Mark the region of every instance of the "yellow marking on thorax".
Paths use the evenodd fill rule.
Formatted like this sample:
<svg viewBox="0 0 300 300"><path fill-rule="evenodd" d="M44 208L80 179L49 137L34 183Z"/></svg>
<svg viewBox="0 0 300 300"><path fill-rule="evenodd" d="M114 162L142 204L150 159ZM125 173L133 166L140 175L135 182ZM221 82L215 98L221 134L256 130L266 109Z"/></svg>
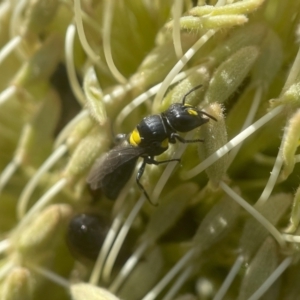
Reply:
<svg viewBox="0 0 300 300"><path fill-rule="evenodd" d="M129 141L131 145L136 146L138 146L140 144L141 140L141 138L139 133L136 127L132 132L130 136L130 137Z"/></svg>

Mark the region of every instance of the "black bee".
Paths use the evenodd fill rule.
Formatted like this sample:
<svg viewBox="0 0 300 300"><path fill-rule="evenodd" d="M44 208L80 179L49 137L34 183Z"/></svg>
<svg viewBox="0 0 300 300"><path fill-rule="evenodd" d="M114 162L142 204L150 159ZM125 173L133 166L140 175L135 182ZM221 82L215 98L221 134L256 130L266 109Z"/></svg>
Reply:
<svg viewBox="0 0 300 300"><path fill-rule="evenodd" d="M181 137L177 132L188 132L208 122L210 118L217 121L214 117L200 110L196 107L185 103L186 96L202 86L200 85L195 87L185 94L181 103L177 103L171 104L169 108L160 114L151 115L144 118L141 121L131 133L127 135L126 139L121 145L117 146L111 150L101 159L96 162L88 176L87 181L93 191L94 190L101 188L106 197L112 200L115 200L124 186L130 178L134 170L136 164L139 157L143 158L143 162L137 173L136 180L137 184L141 188L147 199L151 202L147 193L140 181L140 179L145 169L146 164L153 164L157 165L173 161L180 161L180 159L173 159L161 161L156 161L154 157L161 154L167 150L169 143L173 144L177 141L184 143L204 142L201 139L187 140ZM202 117L207 116L208 118Z"/></svg>

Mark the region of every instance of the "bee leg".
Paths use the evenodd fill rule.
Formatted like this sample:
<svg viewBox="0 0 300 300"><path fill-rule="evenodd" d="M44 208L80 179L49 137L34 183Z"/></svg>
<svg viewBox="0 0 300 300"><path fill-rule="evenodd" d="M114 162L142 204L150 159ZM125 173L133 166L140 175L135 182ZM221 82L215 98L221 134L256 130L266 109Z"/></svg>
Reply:
<svg viewBox="0 0 300 300"><path fill-rule="evenodd" d="M176 133L172 133L170 139L170 141L174 141L177 140L182 143L189 143L204 142L204 140L202 139L187 140L183 138L179 135Z"/></svg>
<svg viewBox="0 0 300 300"><path fill-rule="evenodd" d="M176 159L171 159L167 160L159 161L154 160L152 157L148 157L146 158L145 159L146 163L148 164L152 164L157 165L161 164L175 161L180 162L181 159L180 158Z"/></svg>
<svg viewBox="0 0 300 300"><path fill-rule="evenodd" d="M145 167L147 163L146 159L145 158L142 164L137 173L136 180L137 183L139 187L143 192L148 201L154 206L156 206L159 204L156 204L151 201L149 196L142 184L140 183L140 179L142 176L144 172L145 168Z"/></svg>
<svg viewBox="0 0 300 300"><path fill-rule="evenodd" d="M148 200L153 206L157 206L158 204L152 202L148 194L143 186L140 182L140 178L141 178L144 172L146 164L153 164L157 165L174 161L180 162L180 159L172 159L161 161L157 161L152 157L145 157L143 162L137 173L136 180L137 183L140 188L143 192L145 196Z"/></svg>

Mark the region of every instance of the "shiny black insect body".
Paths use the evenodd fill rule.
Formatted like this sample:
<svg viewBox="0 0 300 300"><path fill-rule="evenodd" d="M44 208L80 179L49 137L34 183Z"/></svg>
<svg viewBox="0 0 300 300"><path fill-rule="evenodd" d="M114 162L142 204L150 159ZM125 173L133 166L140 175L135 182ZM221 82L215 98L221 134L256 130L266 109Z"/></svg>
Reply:
<svg viewBox="0 0 300 300"><path fill-rule="evenodd" d="M109 220L103 215L89 214L80 214L73 217L70 222L68 228L66 238L68 247L73 255L80 260L82 260L82 258L86 258L92 261L96 260L99 252L105 239L111 225Z"/></svg>
<svg viewBox="0 0 300 300"><path fill-rule="evenodd" d="M146 116L127 137L124 142L107 153L106 156L96 162L89 175L87 181L90 185L91 189L97 189L101 188L106 197L113 200L116 199L122 189L133 173L136 164L139 157L143 158L143 162L137 173L136 180L137 184L142 190L149 201L149 196L140 182L140 179L145 169L146 164L153 164L157 165L173 161L180 161L180 159L173 159L161 161L156 161L154 157L161 154L167 150L169 143L173 144L177 141L184 143L204 142L201 139L187 140L181 137L177 132L188 132L208 122L210 118L217 121L215 118L193 106L185 103L186 96L202 86L196 86L183 97L182 103L177 103L171 104L169 108L161 114ZM208 118L202 117L207 116Z"/></svg>

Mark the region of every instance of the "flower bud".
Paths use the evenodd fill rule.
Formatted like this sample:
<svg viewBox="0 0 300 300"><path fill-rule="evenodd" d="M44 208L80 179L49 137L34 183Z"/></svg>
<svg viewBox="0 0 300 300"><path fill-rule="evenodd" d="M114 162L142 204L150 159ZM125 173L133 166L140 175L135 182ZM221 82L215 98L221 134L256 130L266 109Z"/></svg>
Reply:
<svg viewBox="0 0 300 300"><path fill-rule="evenodd" d="M1 293L1 299L10 300L31 300L33 297L33 293L32 289L33 279L31 274L30 271L25 268L19 267L15 267L9 274L5 279L2 286Z"/></svg>
<svg viewBox="0 0 300 300"><path fill-rule="evenodd" d="M209 249L211 246L225 237L236 222L240 210L240 206L226 196L215 204L205 217L201 223L195 235L193 240L195 247L201 251Z"/></svg>
<svg viewBox="0 0 300 300"><path fill-rule="evenodd" d="M219 149L227 143L227 133L224 115L223 110L221 105L217 103L213 103L213 104L206 108L206 112L211 115L215 117L218 121L210 120L205 126L201 126L200 129L201 136L204 140L204 143L199 143L198 150L199 155L202 160L208 157ZM228 165L228 154L226 154L223 156L205 170L213 186L217 187L219 181L223 179L223 178L226 173Z"/></svg>
<svg viewBox="0 0 300 300"><path fill-rule="evenodd" d="M241 15L222 15L218 16L213 16L203 17L199 18L191 16L181 17L180 20L180 26L181 30L185 30L198 32L200 28L201 29L203 30L225 28L243 24L247 22L248 20L247 16ZM170 23L166 25L168 29L172 29L174 23Z"/></svg>
<svg viewBox="0 0 300 300"><path fill-rule="evenodd" d="M189 204L189 200L193 197L197 190L197 186L191 182L187 184L183 184L179 186L169 193L166 197L162 199L160 204L155 210L151 216L147 226L145 234L145 238L148 240L150 239L155 240L164 234L167 230L171 228L182 215Z"/></svg>
<svg viewBox="0 0 300 300"><path fill-rule="evenodd" d="M230 14L248 14L254 11L260 7L264 1L265 0L257 0L253 1L249 0L251 1L245 1L234 3L218 6L205 5L203 6L197 6L193 8L189 11L189 14L198 16L209 15Z"/></svg>
<svg viewBox="0 0 300 300"><path fill-rule="evenodd" d="M94 128L90 134L88 135L79 143L71 157L63 173L65 177L72 181L77 179L84 174L88 172L94 162L99 155L108 149L109 144L109 140L107 136L107 127L101 127L102 131L99 135L99 128Z"/></svg>
<svg viewBox="0 0 300 300"><path fill-rule="evenodd" d="M71 206L64 204L58 204L56 205L52 205L48 207L37 216L32 223L28 225L19 232L13 237L13 242L16 246L19 251L24 255L29 255L31 256L42 255L43 251L47 251L50 250L56 240L59 231L64 228L63 224L68 220L72 212Z"/></svg>
<svg viewBox="0 0 300 300"><path fill-rule="evenodd" d="M84 80L84 84L83 84L86 97L86 103L89 110L89 112L94 119L100 124L98 125L103 125L107 119L105 106L103 100L103 95L102 90L99 84L95 71L93 67L90 67L86 73L85 76Z"/></svg>
<svg viewBox="0 0 300 300"><path fill-rule="evenodd" d="M297 229L299 225L300 219L300 187L298 187L293 200L292 213L291 211L290 224L289 226L286 230L285 228L285 232L290 233L294 233Z"/></svg>
<svg viewBox="0 0 300 300"><path fill-rule="evenodd" d="M258 289L273 272L276 268L278 263L278 259L277 246L272 238L267 238L258 251L255 256L250 263L247 269L244 277L241 284L240 293L238 299L248 299ZM274 284L267 292L266 299L277 299L278 288L277 284Z"/></svg>
<svg viewBox="0 0 300 300"><path fill-rule="evenodd" d="M73 300L84 300L82 299L91 300L120 300L120 299L112 294L107 290L90 284L82 283L78 283L80 284L76 284L72 285L70 290L71 294Z"/></svg>
<svg viewBox="0 0 300 300"><path fill-rule="evenodd" d="M243 255L247 260L255 253L269 234L266 228L263 227L256 219L250 218L244 225L243 233L240 239L240 247L242 250ZM277 223L291 205L292 196L288 194L278 194L268 198L270 199L261 206L256 208L265 218L273 224L276 225Z"/></svg>
<svg viewBox="0 0 300 300"><path fill-rule="evenodd" d="M295 162L295 154L299 145L300 133L300 109L298 109L290 118L288 124L285 129L283 140L282 151L282 155L284 166L282 173L282 177L285 179L292 173L294 168Z"/></svg>
<svg viewBox="0 0 300 300"><path fill-rule="evenodd" d="M41 32L52 20L56 13L58 7L61 1L55 0L31 0L28 4L25 14L24 34L30 33L32 32L37 34Z"/></svg>
<svg viewBox="0 0 300 300"><path fill-rule="evenodd" d="M259 48L254 46L249 46L241 49L232 55L217 68L212 77L206 94L205 100L207 103L211 103L217 101L220 103L225 102L237 89L244 79L245 79L253 65L259 54Z"/></svg>
<svg viewBox="0 0 300 300"><path fill-rule="evenodd" d="M36 84L37 81L41 81L49 79L49 78L55 70L60 59L61 54L62 42L61 38L56 35L51 35L33 55L29 60L25 62L16 75L12 82L13 85L22 86L27 86L31 84Z"/></svg>

